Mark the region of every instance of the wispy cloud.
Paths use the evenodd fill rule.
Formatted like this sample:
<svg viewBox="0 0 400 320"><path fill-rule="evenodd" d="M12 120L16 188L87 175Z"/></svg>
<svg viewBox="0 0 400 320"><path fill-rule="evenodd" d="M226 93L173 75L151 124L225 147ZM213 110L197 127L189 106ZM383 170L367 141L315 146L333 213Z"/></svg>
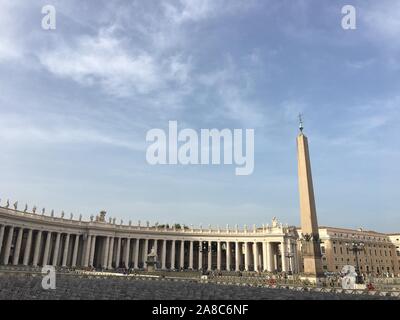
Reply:
<svg viewBox="0 0 400 320"><path fill-rule="evenodd" d="M33 146L44 146L49 144L56 145L80 144L84 145L91 144L108 145L108 146L127 149L133 151L143 151L145 148L145 143L141 139L137 140L132 140L111 134L107 134L95 129L72 124L63 124L57 123L53 124L49 121L49 118L34 122L30 119L19 116L3 114L0 120L0 141L12 147L18 147L26 145Z"/></svg>
<svg viewBox="0 0 400 320"><path fill-rule="evenodd" d="M169 82L183 84L187 80L190 67L189 62L182 59L178 56L172 56L161 60L144 50L125 50L123 42L113 35L113 27L106 29L101 29L96 37L84 36L80 37L72 44L58 47L53 51L40 53L40 61L48 70L58 76L72 79L87 86L100 84L105 92L112 95L121 96L129 96L139 94L145 94L166 89Z"/></svg>

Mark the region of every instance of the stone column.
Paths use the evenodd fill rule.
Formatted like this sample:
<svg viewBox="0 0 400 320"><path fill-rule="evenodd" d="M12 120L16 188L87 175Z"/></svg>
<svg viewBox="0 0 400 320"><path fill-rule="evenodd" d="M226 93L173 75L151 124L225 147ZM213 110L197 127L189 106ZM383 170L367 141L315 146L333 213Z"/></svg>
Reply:
<svg viewBox="0 0 400 320"><path fill-rule="evenodd" d="M51 240L52 232L49 231L47 234L45 246L45 249L43 258L43 262L42 264L43 266L48 265L49 261L49 255Z"/></svg>
<svg viewBox="0 0 400 320"><path fill-rule="evenodd" d="M64 243L64 247L62 263L62 267L66 267L67 266L68 254L69 250L70 234L68 233L65 238Z"/></svg>
<svg viewBox="0 0 400 320"><path fill-rule="evenodd" d="M57 266L58 260L59 251L60 241L61 234L59 233L57 233L55 246L54 251L52 263L53 266Z"/></svg>
<svg viewBox="0 0 400 320"><path fill-rule="evenodd" d="M93 235L91 241L91 247L90 254L89 265L90 267L94 267L94 261L95 249L96 241L96 237L97 236Z"/></svg>
<svg viewBox="0 0 400 320"><path fill-rule="evenodd" d="M86 238L85 249L84 258L83 267L88 267L89 263L90 254L91 244L91 236L89 235L88 234Z"/></svg>
<svg viewBox="0 0 400 320"><path fill-rule="evenodd" d="M202 248L202 241L199 241L198 259L198 270L202 270L203 266L203 262L202 259L203 255Z"/></svg>
<svg viewBox="0 0 400 320"><path fill-rule="evenodd" d="M77 258L79 246L80 235L78 233L75 237L75 242L74 247L72 260L72 264L71 264L73 268L76 267L77 263Z"/></svg>
<svg viewBox="0 0 400 320"><path fill-rule="evenodd" d="M30 253L31 251L32 241L32 237L33 231L34 230L30 229L28 231L28 236L25 249L23 261L23 265L26 266L29 264Z"/></svg>
<svg viewBox="0 0 400 320"><path fill-rule="evenodd" d="M140 240L139 238L135 240L135 255L134 264L134 268L137 269L139 268L139 258Z"/></svg>
<svg viewBox="0 0 400 320"><path fill-rule="evenodd" d="M249 271L250 257L249 243L247 242L245 242L245 270L248 271Z"/></svg>
<svg viewBox="0 0 400 320"><path fill-rule="evenodd" d="M39 256L40 252L40 248L42 233L42 231L38 231L35 244L35 248L33 260L33 265L35 268L38 264Z"/></svg>
<svg viewBox="0 0 400 320"><path fill-rule="evenodd" d="M175 269L175 240L172 240L171 253L171 269Z"/></svg>
<svg viewBox="0 0 400 320"><path fill-rule="evenodd" d="M229 271L231 270L231 250L230 243L228 240L226 243L226 270Z"/></svg>
<svg viewBox="0 0 400 320"><path fill-rule="evenodd" d="M148 244L149 240L147 239L145 239L143 254L143 264L144 268L147 268L147 264L146 260L147 262L148 248Z"/></svg>
<svg viewBox="0 0 400 320"><path fill-rule="evenodd" d="M208 243L208 263L207 270L210 271L211 271L212 267L212 246L211 248L212 243L210 240Z"/></svg>
<svg viewBox="0 0 400 320"><path fill-rule="evenodd" d="M1 256L2 248L3 239L4 237L5 227L6 226L2 225L0 227L0 254Z"/></svg>
<svg viewBox="0 0 400 320"><path fill-rule="evenodd" d="M14 228L15 227L10 227L9 230L7 239L5 247L4 262L3 260L4 265L8 265L9 261L10 252L13 238Z"/></svg>
<svg viewBox="0 0 400 320"><path fill-rule="evenodd" d="M267 271L273 272L274 271L275 271L274 261L273 248L273 243L271 242L267 242Z"/></svg>
<svg viewBox="0 0 400 320"><path fill-rule="evenodd" d="M113 236L110 240L109 252L108 257L108 269L112 269L113 268L112 264L113 262L114 246L114 238Z"/></svg>
<svg viewBox="0 0 400 320"><path fill-rule="evenodd" d="M193 270L193 241L190 241L189 256L189 269Z"/></svg>
<svg viewBox="0 0 400 320"><path fill-rule="evenodd" d="M129 269L127 268L129 268L129 264L130 248L130 243L131 239L129 238L126 239L125 254L124 262L125 268Z"/></svg>
<svg viewBox="0 0 400 320"><path fill-rule="evenodd" d="M165 240L163 240L162 251L162 255L161 259L162 265L161 267L164 271L166 268L166 249L167 241Z"/></svg>
<svg viewBox="0 0 400 320"><path fill-rule="evenodd" d="M13 265L18 265L20 255L20 251L21 247L23 233L24 229L23 228L19 228L18 233L17 239L14 251L13 258Z"/></svg>
<svg viewBox="0 0 400 320"><path fill-rule="evenodd" d="M262 250L263 262L263 266L262 270L265 271L269 271L268 268L267 250L267 243L268 242L264 241L262 243Z"/></svg>
<svg viewBox="0 0 400 320"><path fill-rule="evenodd" d="M158 241L156 238L153 243L155 244L153 244L154 252L155 252L157 256L157 261L158 259Z"/></svg>
<svg viewBox="0 0 400 320"><path fill-rule="evenodd" d="M116 259L116 268L119 268L120 264L120 259L121 243L121 239L119 236L117 243Z"/></svg>
<svg viewBox="0 0 400 320"><path fill-rule="evenodd" d="M130 239L130 249L131 251L130 260L129 262L132 269L134 269L135 250L135 239Z"/></svg>
<svg viewBox="0 0 400 320"><path fill-rule="evenodd" d="M253 253L254 267L254 271L259 271L259 263L258 259L259 261L258 252L258 247L257 242L254 242L253 245Z"/></svg>
<svg viewBox="0 0 400 320"><path fill-rule="evenodd" d="M238 241L236 241L235 244L235 271L240 271L240 245Z"/></svg>
<svg viewBox="0 0 400 320"><path fill-rule="evenodd" d="M183 240L181 240L180 251L180 268L184 269L184 245L185 241Z"/></svg>
<svg viewBox="0 0 400 320"><path fill-rule="evenodd" d="M287 271L287 263L286 252L287 254L286 247L286 242L284 239L281 243L281 253L282 267L282 271L285 272Z"/></svg>
<svg viewBox="0 0 400 320"><path fill-rule="evenodd" d="M221 243L219 240L217 243L217 270L220 271L221 269Z"/></svg>
<svg viewBox="0 0 400 320"><path fill-rule="evenodd" d="M103 248L103 258L102 267L103 269L107 269L108 267L108 257L110 241L110 237L106 237L105 240L105 244Z"/></svg>

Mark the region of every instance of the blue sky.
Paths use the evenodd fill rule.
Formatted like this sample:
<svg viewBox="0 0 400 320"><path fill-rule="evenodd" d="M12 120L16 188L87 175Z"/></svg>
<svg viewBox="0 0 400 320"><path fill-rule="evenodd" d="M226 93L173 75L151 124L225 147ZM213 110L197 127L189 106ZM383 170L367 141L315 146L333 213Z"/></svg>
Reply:
<svg viewBox="0 0 400 320"><path fill-rule="evenodd" d="M299 225L296 152L297 114L303 112L305 120L305 131L309 139L318 214L320 225L369 228L379 231L398 232L400 207L399 77L400 65L400 3L396 1L292 1L234 1L210 0L188 1L0 1L0 198L32 206L89 217L105 208L110 216L125 220L219 226L268 223L275 216L284 223ZM149 166L146 161L146 132L152 128L167 128L169 120L176 120L181 128L255 128L255 172L250 176L234 176L234 166ZM41 7L47 4L53 4L57 11L57 30L46 31L41 28ZM341 7L346 4L353 4L357 11L357 30L343 30L341 26Z"/></svg>

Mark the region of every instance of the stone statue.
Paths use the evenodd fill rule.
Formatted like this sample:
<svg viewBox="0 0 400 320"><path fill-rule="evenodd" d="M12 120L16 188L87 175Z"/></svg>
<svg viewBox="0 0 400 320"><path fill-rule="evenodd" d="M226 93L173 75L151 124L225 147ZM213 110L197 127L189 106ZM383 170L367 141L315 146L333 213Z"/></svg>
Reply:
<svg viewBox="0 0 400 320"><path fill-rule="evenodd" d="M45 213L45 208L42 208L42 215L46 214Z"/></svg>
<svg viewBox="0 0 400 320"><path fill-rule="evenodd" d="M51 217L54 217L54 209L52 209L51 212Z"/></svg>
<svg viewBox="0 0 400 320"><path fill-rule="evenodd" d="M141 225L141 221L139 219L138 224L139 228Z"/></svg>
<svg viewBox="0 0 400 320"><path fill-rule="evenodd" d="M27 212L28 208L28 205L26 203L24 210L24 212Z"/></svg>
<svg viewBox="0 0 400 320"><path fill-rule="evenodd" d="M278 221L276 217L273 217L272 222L272 228L274 228L278 227Z"/></svg>
<svg viewBox="0 0 400 320"><path fill-rule="evenodd" d="M131 226L132 225L132 221L130 219L129 221L129 226Z"/></svg>
<svg viewBox="0 0 400 320"><path fill-rule="evenodd" d="M65 213L63 210L61 213L61 218L64 219Z"/></svg>
<svg viewBox="0 0 400 320"><path fill-rule="evenodd" d="M36 206L33 206L32 211L35 215L37 208Z"/></svg>
<svg viewBox="0 0 400 320"><path fill-rule="evenodd" d="M303 234L305 235L301 234L303 237L306 242L307 240L307 242L312 240L312 235L310 234Z"/></svg>
<svg viewBox="0 0 400 320"><path fill-rule="evenodd" d="M157 254L155 250L154 246L153 246L150 252L147 256L147 260L146 263L147 267L147 271L153 271L156 269L157 265Z"/></svg>
<svg viewBox="0 0 400 320"><path fill-rule="evenodd" d="M9 208L9 204L10 206L9 201L9 200L7 200L5 208Z"/></svg>
<svg viewBox="0 0 400 320"><path fill-rule="evenodd" d="M79 219L80 222L82 219L82 214L80 214Z"/></svg>
<svg viewBox="0 0 400 320"><path fill-rule="evenodd" d="M18 205L18 201L16 201L13 205L15 210L17 210Z"/></svg>
<svg viewBox="0 0 400 320"><path fill-rule="evenodd" d="M121 218L120 223L120 225L123 225L123 220Z"/></svg>
<svg viewBox="0 0 400 320"><path fill-rule="evenodd" d="M148 228L150 224L149 221L146 221L146 225Z"/></svg>
<svg viewBox="0 0 400 320"><path fill-rule="evenodd" d="M73 218L73 214L71 212L70 214L70 220L74 219Z"/></svg>
<svg viewBox="0 0 400 320"><path fill-rule="evenodd" d="M152 257L156 256L156 254L154 246L151 248L149 255L148 253L148 256L154 256Z"/></svg>
<svg viewBox="0 0 400 320"><path fill-rule="evenodd" d="M106 211L104 210L103 209L100 213L99 221L101 222L105 222Z"/></svg>
<svg viewBox="0 0 400 320"><path fill-rule="evenodd" d="M90 217L90 221L93 222L94 216L92 214Z"/></svg>
<svg viewBox="0 0 400 320"><path fill-rule="evenodd" d="M116 218L113 218L113 224L115 224L116 220Z"/></svg>
<svg viewBox="0 0 400 320"><path fill-rule="evenodd" d="M112 223L112 219L113 218L109 217L109 221L110 225Z"/></svg>

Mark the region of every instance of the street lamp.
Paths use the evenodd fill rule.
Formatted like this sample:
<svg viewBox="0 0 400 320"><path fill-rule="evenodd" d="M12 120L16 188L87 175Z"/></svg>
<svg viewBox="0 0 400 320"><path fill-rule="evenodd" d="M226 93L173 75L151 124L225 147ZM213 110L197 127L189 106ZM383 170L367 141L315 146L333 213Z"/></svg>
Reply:
<svg viewBox="0 0 400 320"><path fill-rule="evenodd" d="M202 274L205 274L205 260L206 256L205 255L208 251L209 250L208 246L208 242L206 241L202 241L201 244L200 252L202 253L202 264L201 268L202 270Z"/></svg>
<svg viewBox="0 0 400 320"><path fill-rule="evenodd" d="M291 275L292 275L291 260L294 256L294 254L289 252L285 254L285 257L288 258L289 264L289 269L288 274Z"/></svg>
<svg viewBox="0 0 400 320"><path fill-rule="evenodd" d="M217 251L213 242L210 246L208 242L209 241L202 241L201 244L201 248L200 252L202 253L202 265L203 273L204 275L206 270L205 265L207 257L207 253L211 252L211 254ZM212 267L213 266L209 266L210 270Z"/></svg>
<svg viewBox="0 0 400 320"><path fill-rule="evenodd" d="M361 242L353 240L351 243L345 243L346 247L350 250L355 254L356 265L355 270L357 275L356 279L356 283L358 284L362 284L363 282L363 278L360 273L358 257L358 252L364 251L365 250L364 246L365 246L363 242Z"/></svg>

